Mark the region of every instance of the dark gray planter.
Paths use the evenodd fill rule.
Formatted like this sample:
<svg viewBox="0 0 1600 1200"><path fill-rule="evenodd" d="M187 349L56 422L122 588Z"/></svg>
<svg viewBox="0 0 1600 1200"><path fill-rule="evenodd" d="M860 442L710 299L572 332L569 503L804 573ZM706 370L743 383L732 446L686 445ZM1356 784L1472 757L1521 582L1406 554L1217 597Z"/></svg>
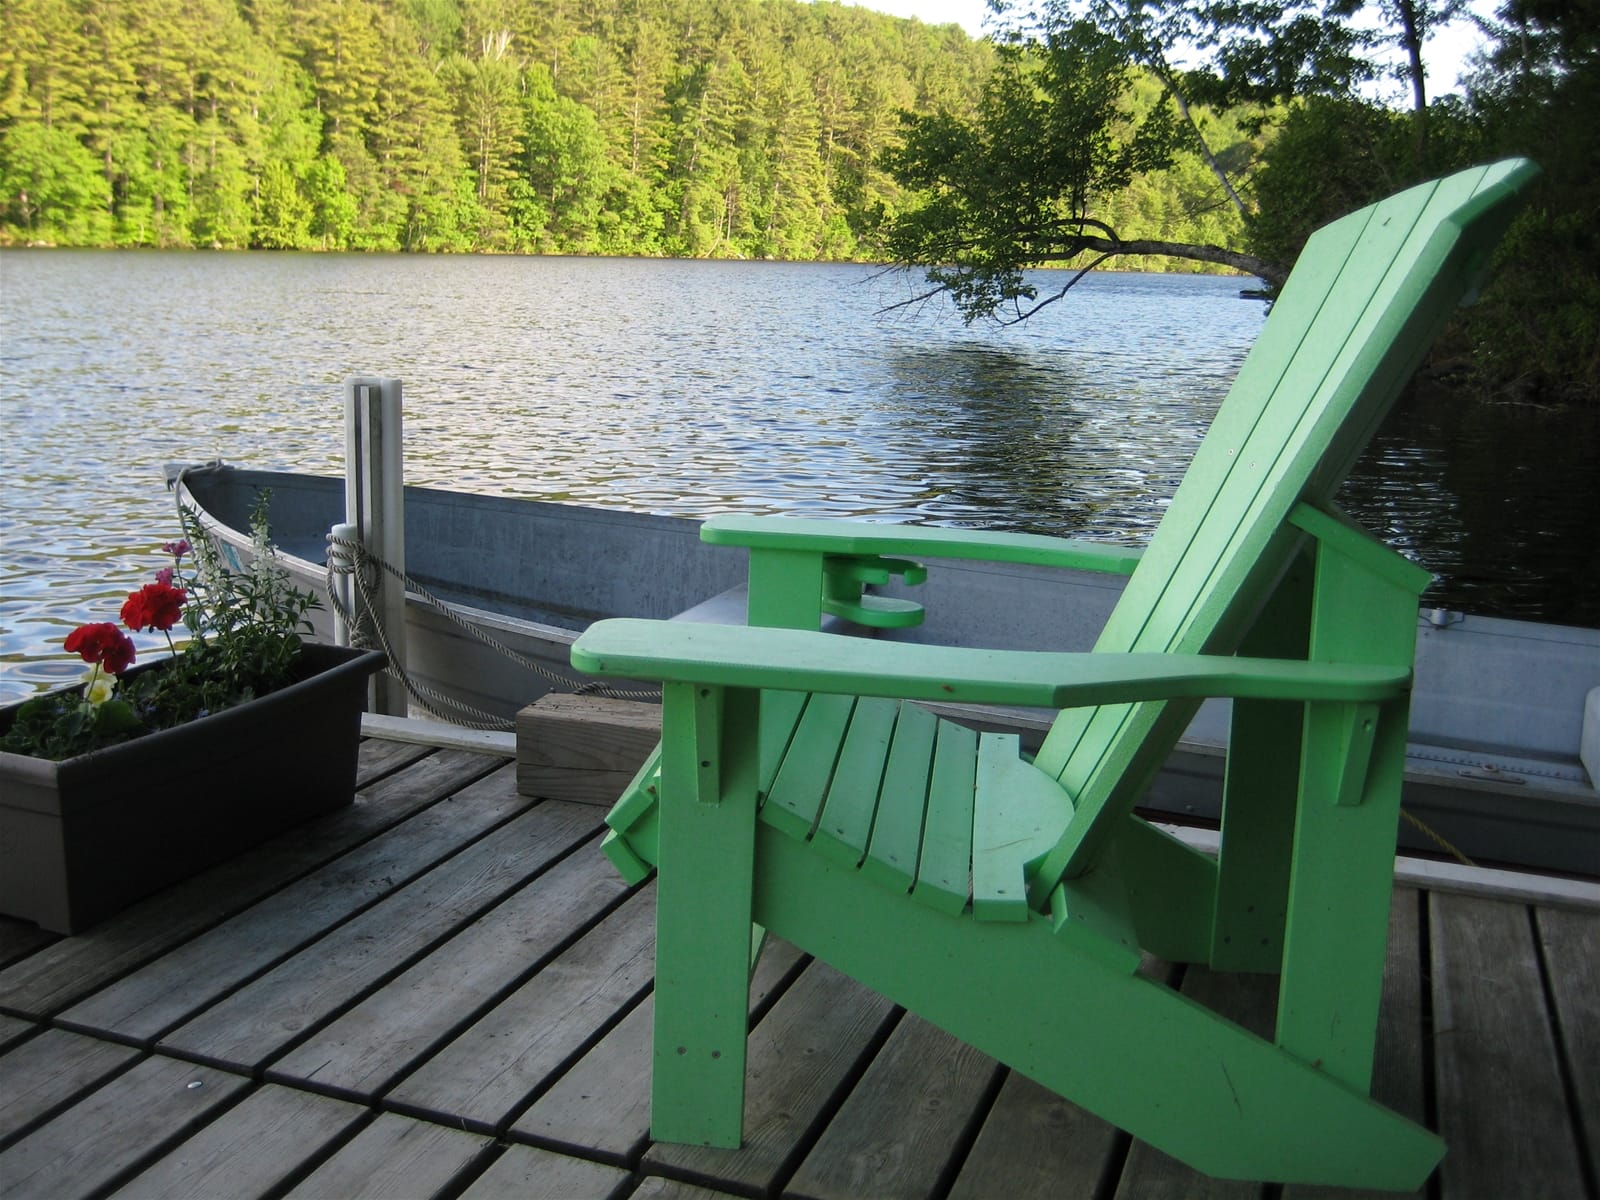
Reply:
<svg viewBox="0 0 1600 1200"><path fill-rule="evenodd" d="M386 663L382 653L308 644L299 659L305 676L298 682L247 704L126 743L59 762L0 752L0 913L25 918L55 932L76 933L165 886L191 876L293 826L352 802L367 678ZM0 711L0 733L10 726L16 705Z"/></svg>

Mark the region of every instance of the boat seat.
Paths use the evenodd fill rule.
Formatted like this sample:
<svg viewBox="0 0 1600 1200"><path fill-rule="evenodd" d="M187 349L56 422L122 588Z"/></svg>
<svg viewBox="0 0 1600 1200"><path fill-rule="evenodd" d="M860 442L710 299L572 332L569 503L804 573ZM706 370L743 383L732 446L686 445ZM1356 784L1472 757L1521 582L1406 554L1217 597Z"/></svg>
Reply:
<svg viewBox="0 0 1600 1200"><path fill-rule="evenodd" d="M671 621L708 624L747 625L749 598L749 583L745 580L671 617ZM851 625L841 617L825 614L821 619L820 627L824 632L839 633L863 633L862 629Z"/></svg>

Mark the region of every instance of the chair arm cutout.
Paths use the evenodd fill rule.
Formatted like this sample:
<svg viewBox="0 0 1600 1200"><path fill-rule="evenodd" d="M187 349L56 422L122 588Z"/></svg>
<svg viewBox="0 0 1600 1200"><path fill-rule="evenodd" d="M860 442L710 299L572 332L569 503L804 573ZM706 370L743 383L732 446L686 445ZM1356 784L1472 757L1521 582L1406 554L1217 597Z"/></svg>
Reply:
<svg viewBox="0 0 1600 1200"><path fill-rule="evenodd" d="M906 628L922 623L925 613L922 605L913 601L865 594L865 586L886 584L897 575L906 585L915 586L925 582L928 572L922 564L902 558L828 554L823 557L823 594L821 606L823 612L860 625L877 628Z"/></svg>

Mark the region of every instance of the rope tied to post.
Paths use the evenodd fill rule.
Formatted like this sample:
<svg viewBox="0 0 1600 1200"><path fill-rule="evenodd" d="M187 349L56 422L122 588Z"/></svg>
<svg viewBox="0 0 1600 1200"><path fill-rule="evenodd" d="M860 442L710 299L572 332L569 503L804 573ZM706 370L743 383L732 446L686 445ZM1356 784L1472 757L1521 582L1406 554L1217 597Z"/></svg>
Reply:
<svg viewBox="0 0 1600 1200"><path fill-rule="evenodd" d="M659 701L659 691L615 689L597 680L586 680L555 669L524 654L487 632L403 571L370 552L358 539L329 534L326 561L327 590L332 608L349 629L352 645L380 648L390 657L389 675L399 680L409 696L431 715L469 728L508 731L515 727L510 720L470 705L415 678L398 663L382 621L377 619L373 596L377 574L381 571L400 581L406 590L478 642L553 685L553 690L623 699ZM339 578L349 577L357 603L347 606Z"/></svg>

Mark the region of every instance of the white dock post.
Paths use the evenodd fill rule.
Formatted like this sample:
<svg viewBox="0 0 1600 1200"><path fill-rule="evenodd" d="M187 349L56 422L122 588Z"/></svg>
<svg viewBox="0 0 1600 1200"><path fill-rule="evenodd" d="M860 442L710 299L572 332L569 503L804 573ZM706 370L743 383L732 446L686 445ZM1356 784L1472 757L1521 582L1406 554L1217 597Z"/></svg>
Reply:
<svg viewBox="0 0 1600 1200"><path fill-rule="evenodd" d="M355 524L343 522L331 526L328 536L328 562L333 569L330 573L330 587L333 612L334 644L349 647L352 643L352 630L345 614L355 615L356 593L352 573L355 555L342 543L359 540L359 529Z"/></svg>
<svg viewBox="0 0 1600 1200"><path fill-rule="evenodd" d="M393 378L355 377L346 380L346 521L357 527L364 550L402 573L405 569L401 381ZM401 579L381 570L369 582L374 586L373 620L380 622L387 636L393 667L402 671L405 664L405 588ZM377 675L370 684L369 710L378 714L407 716L407 699L402 683L387 675Z"/></svg>

